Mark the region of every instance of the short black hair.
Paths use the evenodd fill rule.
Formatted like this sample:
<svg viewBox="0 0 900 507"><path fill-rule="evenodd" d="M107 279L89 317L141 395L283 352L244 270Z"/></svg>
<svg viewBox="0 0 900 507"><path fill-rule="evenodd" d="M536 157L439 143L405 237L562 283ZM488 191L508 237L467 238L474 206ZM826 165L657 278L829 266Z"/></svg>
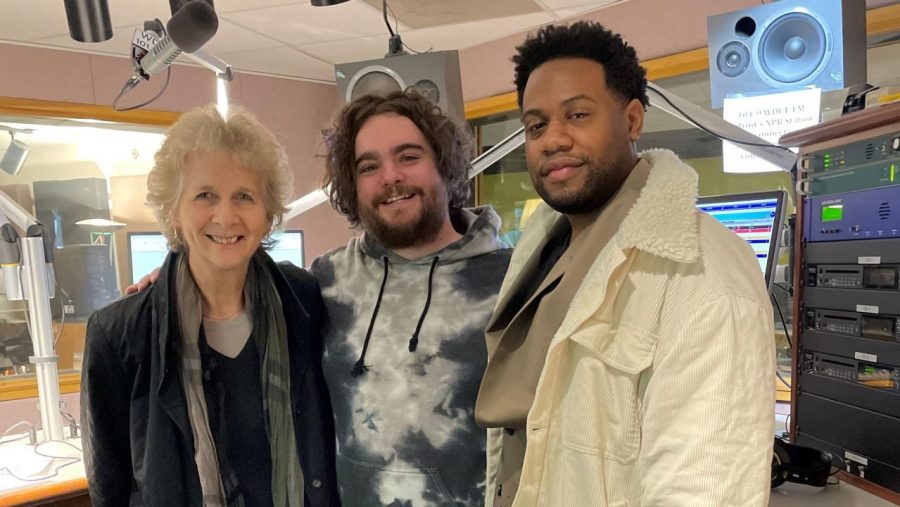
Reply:
<svg viewBox="0 0 900 507"><path fill-rule="evenodd" d="M624 41L620 35L612 32L597 22L580 21L569 25L550 25L542 28L534 34L528 36L525 42L516 48L517 52L512 58L515 68L515 82L519 107L522 107L524 90L531 73L541 65L549 61L562 58L584 58L596 61L604 67L606 85L627 102L633 99L638 99L646 109L648 105L646 70L640 66L635 50Z"/></svg>

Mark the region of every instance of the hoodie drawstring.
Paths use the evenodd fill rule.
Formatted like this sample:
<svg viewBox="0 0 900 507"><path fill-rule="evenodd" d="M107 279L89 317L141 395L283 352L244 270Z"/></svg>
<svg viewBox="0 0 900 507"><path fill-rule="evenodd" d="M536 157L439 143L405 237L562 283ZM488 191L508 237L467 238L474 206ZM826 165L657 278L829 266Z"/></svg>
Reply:
<svg viewBox="0 0 900 507"><path fill-rule="evenodd" d="M375 322L376 321L389 272L389 260L387 256L383 256L384 270L383 279L376 303L367 332L362 350L359 358L352 369L351 374L354 377L360 376L369 369L364 363L365 357Z"/></svg>
<svg viewBox="0 0 900 507"><path fill-rule="evenodd" d="M436 256L433 261L429 272L427 296L424 308L421 314L414 332L409 341L408 351L412 352L416 351L418 341L418 336L430 306L432 294L432 285L433 275L439 261L439 257Z"/></svg>
<svg viewBox="0 0 900 507"><path fill-rule="evenodd" d="M380 289L366 335L362 351L359 358L352 369L351 374L353 377L357 377L365 373L369 368L365 364L365 358L370 340L381 304L389 272L389 258L383 256L384 268L384 275ZM434 273L439 262L439 257L435 257L432 262L429 273L427 295L425 304L412 337L410 338L408 348L410 352L416 351L419 339L418 337L425 319L429 310L432 296L433 278Z"/></svg>

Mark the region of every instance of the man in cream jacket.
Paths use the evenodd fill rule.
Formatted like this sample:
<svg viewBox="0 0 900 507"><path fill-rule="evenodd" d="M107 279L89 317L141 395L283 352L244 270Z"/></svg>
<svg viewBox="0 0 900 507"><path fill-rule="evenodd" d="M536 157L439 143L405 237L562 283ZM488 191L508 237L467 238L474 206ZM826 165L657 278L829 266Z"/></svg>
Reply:
<svg viewBox="0 0 900 507"><path fill-rule="evenodd" d="M487 504L495 506L611 506L767 506L774 425L774 358L772 310L760 269L747 243L695 208L698 175L668 150L635 153L647 103L645 75L632 48L599 24L582 22L567 26L547 26L520 46L515 57L517 89L526 133L526 154L531 180L546 204L532 215L515 250L487 332L489 359L476 406L476 421L495 432L489 445Z"/></svg>

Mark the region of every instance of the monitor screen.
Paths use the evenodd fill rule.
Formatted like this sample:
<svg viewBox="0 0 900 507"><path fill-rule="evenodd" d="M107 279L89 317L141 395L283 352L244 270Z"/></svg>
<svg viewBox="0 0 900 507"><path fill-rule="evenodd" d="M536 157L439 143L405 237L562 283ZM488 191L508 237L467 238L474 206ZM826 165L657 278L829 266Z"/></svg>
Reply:
<svg viewBox="0 0 900 507"><path fill-rule="evenodd" d="M765 276L767 285L771 284L777 262L777 250L786 194L782 191L763 192L706 197L698 199L697 207L710 215L747 242L755 254L761 270Z"/></svg>
<svg viewBox="0 0 900 507"><path fill-rule="evenodd" d="M140 279L162 265L168 252L166 240L163 234L158 232L129 233L128 238L132 276L132 283L136 283ZM303 230L289 230L275 233L272 237L276 242L274 246L267 251L275 262L288 261L300 267L305 267L304 257Z"/></svg>
<svg viewBox="0 0 900 507"><path fill-rule="evenodd" d="M168 252L167 242L163 234L156 232L149 232L147 233L129 233L128 238L130 261L132 276L132 283L136 283L143 277L151 272L155 269L161 267Z"/></svg>
<svg viewBox="0 0 900 507"><path fill-rule="evenodd" d="M304 250L304 242L303 231L299 230L288 230L275 233L272 237L278 242L268 250L268 254L276 262L288 261L299 267L305 267Z"/></svg>

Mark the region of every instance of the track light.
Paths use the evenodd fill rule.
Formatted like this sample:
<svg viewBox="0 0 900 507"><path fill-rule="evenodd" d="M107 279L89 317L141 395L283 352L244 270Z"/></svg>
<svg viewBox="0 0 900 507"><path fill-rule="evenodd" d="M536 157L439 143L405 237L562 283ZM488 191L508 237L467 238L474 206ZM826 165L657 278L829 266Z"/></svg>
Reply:
<svg viewBox="0 0 900 507"><path fill-rule="evenodd" d="M111 39L113 34L108 4L108 0L65 0L64 3L70 35L75 41L92 43L105 41Z"/></svg>
<svg viewBox="0 0 900 507"><path fill-rule="evenodd" d="M338 4L344 3L348 0L310 0L312 6L322 7L327 6L337 5Z"/></svg>
<svg viewBox="0 0 900 507"><path fill-rule="evenodd" d="M21 169L30 152L29 148L24 142L14 139L14 131L9 131L11 141L0 162L0 169L12 175L17 175Z"/></svg>

